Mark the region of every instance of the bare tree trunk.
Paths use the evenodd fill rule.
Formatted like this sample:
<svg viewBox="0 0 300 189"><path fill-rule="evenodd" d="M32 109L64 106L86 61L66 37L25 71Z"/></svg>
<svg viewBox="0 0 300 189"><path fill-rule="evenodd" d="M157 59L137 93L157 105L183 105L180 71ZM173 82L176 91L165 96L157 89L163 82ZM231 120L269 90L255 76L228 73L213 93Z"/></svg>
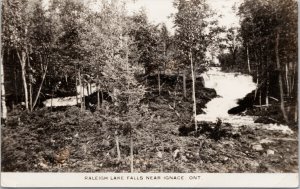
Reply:
<svg viewBox="0 0 300 189"><path fill-rule="evenodd" d="M78 83L77 76L75 80L77 81L75 81L76 83L76 105L78 105Z"/></svg>
<svg viewBox="0 0 300 189"><path fill-rule="evenodd" d="M187 71L183 70L183 88L184 98L188 97L187 96L186 85L186 72Z"/></svg>
<svg viewBox="0 0 300 189"><path fill-rule="evenodd" d="M91 95L90 94L89 85L89 83L86 84L87 96Z"/></svg>
<svg viewBox="0 0 300 189"><path fill-rule="evenodd" d="M33 76L32 69L30 64L30 60L29 56L28 49L26 49L27 59L28 69L29 67L30 71L28 75L29 75L29 107L30 111L33 111L33 86L32 88L33 82Z"/></svg>
<svg viewBox="0 0 300 189"><path fill-rule="evenodd" d="M119 144L118 134L116 131L115 136L117 150L118 160L119 162L121 159L120 149Z"/></svg>
<svg viewBox="0 0 300 189"><path fill-rule="evenodd" d="M100 108L100 92L99 83L97 83L97 108Z"/></svg>
<svg viewBox="0 0 300 189"><path fill-rule="evenodd" d="M44 82L48 67L48 64L46 64L42 78L42 80L39 87L36 97L33 104L32 109L33 110L36 105L38 99L40 95L41 90Z"/></svg>
<svg viewBox="0 0 300 189"><path fill-rule="evenodd" d="M29 103L30 111L32 111L33 110L32 105L33 107L33 103L32 100L33 102L32 97L33 99L32 95L33 97L32 83L33 82L29 81Z"/></svg>
<svg viewBox="0 0 300 189"><path fill-rule="evenodd" d="M161 95L161 86L160 81L161 83L160 78L160 70L159 68L158 75L158 84L159 96Z"/></svg>
<svg viewBox="0 0 300 189"><path fill-rule="evenodd" d="M248 70L250 74L251 72L250 62L249 53L249 49L247 45L246 49L247 47L246 52L247 50L247 58Z"/></svg>
<svg viewBox="0 0 300 189"><path fill-rule="evenodd" d="M51 111L52 113L53 104L53 100L54 90L56 89L52 89L51 100Z"/></svg>
<svg viewBox="0 0 300 189"><path fill-rule="evenodd" d="M276 34L275 49L276 59L277 69L279 72L279 83L280 95L280 99L281 105L280 105L285 121L288 122L288 119L285 108L284 95L283 87L282 76L281 68L280 64L279 53L279 41L280 37L279 35L279 31L277 30Z"/></svg>
<svg viewBox="0 0 300 189"><path fill-rule="evenodd" d="M0 67L1 83L1 110L0 109L1 114L1 118L5 120L7 117L7 110L6 103L5 92L4 75L4 69L3 58L4 54L2 53L4 53L2 50L1 55L1 63ZM2 124L2 121L1 122Z"/></svg>
<svg viewBox="0 0 300 189"><path fill-rule="evenodd" d="M290 86L289 77L288 70L289 72L288 67L288 66L286 63L285 68L285 72L286 82L287 94L289 97L291 93L290 92Z"/></svg>
<svg viewBox="0 0 300 189"><path fill-rule="evenodd" d="M167 60L166 55L166 40L164 40L164 76L166 73L166 65L167 63L166 58Z"/></svg>
<svg viewBox="0 0 300 189"><path fill-rule="evenodd" d="M297 123L298 119L298 103L296 100L295 107L294 120L295 123Z"/></svg>
<svg viewBox="0 0 300 189"><path fill-rule="evenodd" d="M19 96L18 84L16 83L18 83L17 80L17 70L15 66L14 67L14 86L15 98L15 102L16 104L19 100L18 96Z"/></svg>
<svg viewBox="0 0 300 189"><path fill-rule="evenodd" d="M103 105L104 97L102 88L101 90L101 108Z"/></svg>
<svg viewBox="0 0 300 189"><path fill-rule="evenodd" d="M27 111L29 110L28 95L28 90L26 76L26 54L23 50L20 57L20 55L18 51L17 54L21 65L22 77L23 85L24 89L25 101L25 106Z"/></svg>
<svg viewBox="0 0 300 189"><path fill-rule="evenodd" d="M85 98L85 90L84 92L85 88L85 84L83 82L82 84L82 98L81 105L82 105L81 109L84 110L85 110L86 105Z"/></svg>
<svg viewBox="0 0 300 189"><path fill-rule="evenodd" d="M256 52L255 51L255 55L256 67L256 86L257 86L255 91L254 100L255 100L257 95L259 82L259 71L258 66L259 64Z"/></svg>
<svg viewBox="0 0 300 189"><path fill-rule="evenodd" d="M83 102L84 104L83 99L83 88L81 78L80 68L78 71L79 89L80 87L80 97L81 111L85 110L84 109L84 105Z"/></svg>
<svg viewBox="0 0 300 189"><path fill-rule="evenodd" d="M267 70L267 77L266 90L266 100L265 98L266 102L266 106L269 106L269 73Z"/></svg>
<svg viewBox="0 0 300 189"><path fill-rule="evenodd" d="M262 109L262 92L263 91L259 90L259 101L260 109Z"/></svg>
<svg viewBox="0 0 300 189"><path fill-rule="evenodd" d="M132 174L134 172L133 163L133 158L134 160L133 153L133 143L132 134L132 130L131 128L130 135L130 169Z"/></svg>
<svg viewBox="0 0 300 189"><path fill-rule="evenodd" d="M266 78L267 76L266 81L266 95L265 100L266 106L269 106L269 87L270 81L269 66L269 58L267 55L266 65L267 63L266 74Z"/></svg>
<svg viewBox="0 0 300 189"><path fill-rule="evenodd" d="M92 85L93 84L89 83L89 93L91 96L92 92Z"/></svg>
<svg viewBox="0 0 300 189"><path fill-rule="evenodd" d="M296 74L297 72L296 73L297 69L297 63L294 63L292 72L291 83L291 89L292 93L295 87L295 80L297 80Z"/></svg>
<svg viewBox="0 0 300 189"><path fill-rule="evenodd" d="M196 132L198 128L197 127L196 112L196 103L195 88L195 76L194 69L193 65L192 52L190 52L190 60L191 64L192 80L192 89L193 105L193 116L195 127Z"/></svg>

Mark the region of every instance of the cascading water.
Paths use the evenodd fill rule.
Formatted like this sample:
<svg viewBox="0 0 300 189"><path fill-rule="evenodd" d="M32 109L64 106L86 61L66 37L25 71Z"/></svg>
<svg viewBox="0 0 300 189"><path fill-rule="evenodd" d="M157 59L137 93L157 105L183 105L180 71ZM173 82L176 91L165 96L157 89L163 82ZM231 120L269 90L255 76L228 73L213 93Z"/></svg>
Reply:
<svg viewBox="0 0 300 189"><path fill-rule="evenodd" d="M54 98L45 100L43 103L46 107L51 107L51 106L55 107L60 106L73 106L77 105L77 101L78 99L78 103L81 103L80 95L77 95L77 99L76 98L76 96L62 97ZM88 94L91 94L97 91L97 88L95 84L93 84L88 87L90 87L89 91L91 92L88 92L87 88L84 88L83 91L84 96L88 96ZM81 91L81 90L80 86L77 86L77 91Z"/></svg>
<svg viewBox="0 0 300 189"><path fill-rule="evenodd" d="M204 83L206 88L211 88L215 89L218 96L206 104L206 108L204 110L204 114L197 115L197 120L202 121L215 122L218 118L225 122L229 123L233 126L236 127L244 125L249 126L258 127L273 130L281 130L287 133L293 133L287 126L274 124L266 124L254 123L255 117L249 116L232 115L228 114L228 110L234 107L238 106L237 101L243 98L249 93L256 89L256 85L253 81L252 76L239 73L226 73L221 71L219 67L212 67L206 72L201 75L204 79Z"/></svg>

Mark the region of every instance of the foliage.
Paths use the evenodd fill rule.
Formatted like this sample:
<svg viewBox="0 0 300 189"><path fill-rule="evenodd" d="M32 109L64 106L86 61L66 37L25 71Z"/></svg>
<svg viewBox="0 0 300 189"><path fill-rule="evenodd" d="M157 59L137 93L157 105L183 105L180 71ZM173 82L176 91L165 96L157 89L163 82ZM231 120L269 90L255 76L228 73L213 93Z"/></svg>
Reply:
<svg viewBox="0 0 300 189"><path fill-rule="evenodd" d="M178 9L178 13L175 16L175 25L176 29L175 36L175 41L178 51L177 55L180 60L185 66L190 64L190 52L192 55L194 60L194 64L199 66L199 64L204 64L205 53L207 49L209 41L209 35L206 33L205 28L208 27L209 23L207 20L210 14L209 8L205 1L195 0L188 1L182 0L178 0L174 2L174 6Z"/></svg>

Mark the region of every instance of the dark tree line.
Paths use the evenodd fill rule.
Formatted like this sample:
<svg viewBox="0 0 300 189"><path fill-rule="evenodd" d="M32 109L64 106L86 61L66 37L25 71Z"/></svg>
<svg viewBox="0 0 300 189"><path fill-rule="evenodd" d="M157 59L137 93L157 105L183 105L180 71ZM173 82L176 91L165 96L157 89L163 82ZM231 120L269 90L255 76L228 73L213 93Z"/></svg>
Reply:
<svg viewBox="0 0 300 189"><path fill-rule="evenodd" d="M90 89L92 85L96 86L100 92L107 91L113 95L116 88L120 89L123 87L113 85L113 80L117 83L121 81L126 85L132 81L125 82L124 78L129 79L126 75L122 79L122 74L132 74L144 68L146 74L154 73L156 70L165 69L168 61L170 41L169 33L165 25L153 25L148 22L146 15L142 12L132 16L126 15L124 6L117 2L100 1L99 10L96 12L89 9L88 3L72 0L62 1L49 1L48 8L43 7L42 1L34 1L20 0L16 1L4 0L2 4L2 50L1 54L3 59L6 94L3 95L10 107L24 102L26 110L33 111L41 101L49 98L79 94L82 96L76 100L80 103L86 88ZM81 105L84 109L84 100Z"/></svg>
<svg viewBox="0 0 300 189"><path fill-rule="evenodd" d="M258 100L260 106L264 105L269 106L270 101L276 102L280 102L280 107L283 115L286 122L297 120L297 91L298 49L297 18L298 12L297 5L297 1L293 0L277 0L273 1L265 0L244 0L241 4L238 10L238 14L240 17L241 27L236 34L236 40L240 43L236 48L230 47L229 52L219 55L219 59L223 67L232 69L237 68L242 71L253 75L258 87L255 92L255 96ZM227 31L227 40L232 41L232 30ZM294 112L289 112L292 103Z"/></svg>

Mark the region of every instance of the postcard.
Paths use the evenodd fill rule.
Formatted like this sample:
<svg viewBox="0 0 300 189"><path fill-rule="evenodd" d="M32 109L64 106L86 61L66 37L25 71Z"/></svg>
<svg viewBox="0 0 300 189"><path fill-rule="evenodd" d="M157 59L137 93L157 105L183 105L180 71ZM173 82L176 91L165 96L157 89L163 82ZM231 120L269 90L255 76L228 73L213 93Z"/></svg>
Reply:
<svg viewBox="0 0 300 189"><path fill-rule="evenodd" d="M2 0L1 23L1 63L0 67L1 99L1 187L230 187L297 187L299 183L298 146L298 2L294 0L129 0L68 0L64 1L50 0Z"/></svg>

